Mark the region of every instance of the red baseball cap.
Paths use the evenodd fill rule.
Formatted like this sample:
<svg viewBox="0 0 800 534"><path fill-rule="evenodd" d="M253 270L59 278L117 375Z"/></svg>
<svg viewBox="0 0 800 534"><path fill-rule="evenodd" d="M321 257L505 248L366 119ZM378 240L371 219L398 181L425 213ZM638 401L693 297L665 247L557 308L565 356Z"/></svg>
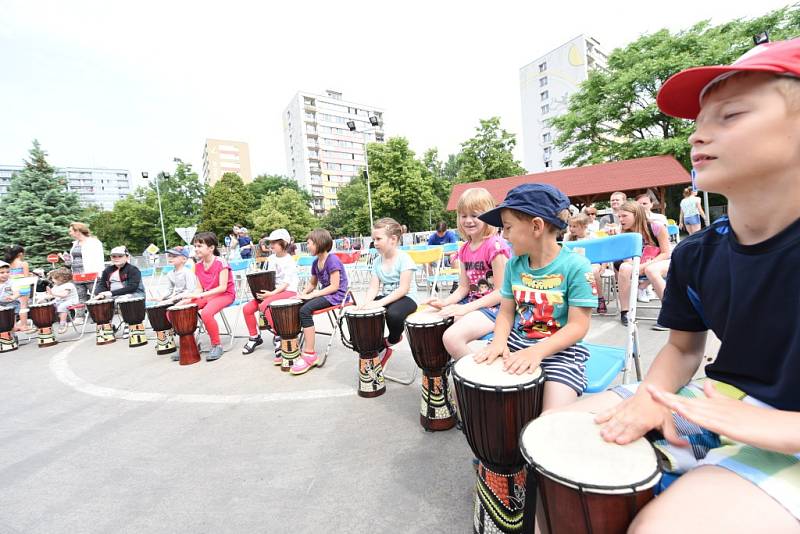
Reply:
<svg viewBox="0 0 800 534"><path fill-rule="evenodd" d="M800 77L800 38L790 40L767 43L754 47L730 65L706 66L687 69L672 76L662 86L657 97L657 103L662 112L670 116L695 120L701 109L700 102L705 90L713 83L733 73L746 71L753 72L762 72Z"/></svg>

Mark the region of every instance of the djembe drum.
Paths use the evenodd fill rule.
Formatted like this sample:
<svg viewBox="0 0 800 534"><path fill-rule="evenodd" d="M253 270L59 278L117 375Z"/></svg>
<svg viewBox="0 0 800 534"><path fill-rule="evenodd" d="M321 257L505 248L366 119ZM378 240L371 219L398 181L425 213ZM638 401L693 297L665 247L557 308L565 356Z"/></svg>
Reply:
<svg viewBox="0 0 800 534"><path fill-rule="evenodd" d="M55 337L52 326L56 322L58 321L57 312L55 304L51 302L46 303L32 304L29 305L29 313L33 323L37 328L37 344L39 348L52 346L58 343Z"/></svg>
<svg viewBox="0 0 800 534"><path fill-rule="evenodd" d="M280 349L282 354L281 371L285 372L289 372L296 358L300 356L299 339L299 335L301 331L299 312L304 302L298 299L280 299L270 303L269 307L271 312L276 335L280 337Z"/></svg>
<svg viewBox="0 0 800 534"><path fill-rule="evenodd" d="M246 275L248 285L254 298L259 301L263 300L256 295L261 291L273 291L275 288L275 271L257 271L259 272L250 273ZM268 330L268 325L262 313L259 310L256 314L259 330Z"/></svg>
<svg viewBox="0 0 800 534"><path fill-rule="evenodd" d="M123 321L128 324L129 330L129 347L135 347L142 346L147 344L147 338L145 334L144 320L146 315L146 307L144 297L136 297L132 298L118 299L117 302Z"/></svg>
<svg viewBox="0 0 800 534"><path fill-rule="evenodd" d="M541 532L545 534L577 534L581 533L606 534L624 534L635 516L654 496L654 490L661 477L656 454L651 445L644 437L626 445L605 442L600 435L600 428L594 421L594 414L582 412L560 412L546 415L531 422L524 429L520 438L522 454L528 463L528 482L526 516L531 518L529 531L533 532L532 516L535 512Z"/></svg>
<svg viewBox="0 0 800 534"><path fill-rule="evenodd" d="M477 364L471 355L466 355L457 361L453 367L453 376L464 433L473 452L480 461L478 468L473 520L474 533L490 532L513 533L522 532L525 503L526 472L524 459L519 448L519 436L523 426L541 414L545 377L539 367L533 374L512 375L504 371L502 359L498 358L491 364Z"/></svg>
<svg viewBox="0 0 800 534"><path fill-rule="evenodd" d="M341 339L345 346L359 353L359 378L358 395L364 397L375 397L385 393L385 382L379 352L386 348L384 337L385 315L385 307L359 310L351 308L347 308L339 321ZM347 324L347 328L350 338L346 336L341 324L343 317Z"/></svg>
<svg viewBox="0 0 800 534"><path fill-rule="evenodd" d="M18 349L19 344L16 334L13 330L16 318L15 308L12 306L0 306L0 353L12 351Z"/></svg>
<svg viewBox="0 0 800 534"><path fill-rule="evenodd" d="M114 306L113 300L107 299L94 299L86 302L86 306L90 316L96 325L96 345L103 345L113 343L116 341L112 325Z"/></svg>
<svg viewBox="0 0 800 534"><path fill-rule="evenodd" d="M174 353L177 349L174 339L172 325L167 316L167 309L173 305L172 301L152 305L146 308L146 314L152 327L156 334L156 353L159 355Z"/></svg>
<svg viewBox="0 0 800 534"><path fill-rule="evenodd" d="M455 411L449 389L446 371L450 358L443 342L444 331L454 323L453 317L442 317L434 313L422 312L412 314L406 318L405 326L412 355L416 363L422 370L422 395L420 413L420 422L425 430L432 431L448 430L456 424Z"/></svg>
<svg viewBox="0 0 800 534"><path fill-rule="evenodd" d="M197 328L198 320L198 309L196 304L175 305L168 308L168 318L173 326L175 332L179 335L180 345L180 357L179 361L180 365L190 365L201 361L198 347L194 335Z"/></svg>

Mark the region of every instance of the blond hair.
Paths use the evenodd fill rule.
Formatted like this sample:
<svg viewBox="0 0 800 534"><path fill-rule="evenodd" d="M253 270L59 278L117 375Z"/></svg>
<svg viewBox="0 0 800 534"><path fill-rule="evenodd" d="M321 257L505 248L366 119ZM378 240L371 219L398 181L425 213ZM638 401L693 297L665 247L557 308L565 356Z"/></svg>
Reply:
<svg viewBox="0 0 800 534"><path fill-rule="evenodd" d="M402 227L395 219L388 217L384 217L374 222L373 229L380 230L384 230L387 236L387 237L396 236L398 241L402 239L403 231Z"/></svg>
<svg viewBox="0 0 800 534"><path fill-rule="evenodd" d="M783 96L789 113L795 113L800 111L800 84L798 79L793 77L761 72L747 71L741 71L719 80L709 87L705 89L701 96L701 108L704 100L711 94L722 88L734 79L741 79L757 75L768 75L774 77L773 82L777 91Z"/></svg>
<svg viewBox="0 0 800 534"><path fill-rule="evenodd" d="M60 283L64 283L68 282L72 279L72 275L70 270L65 268L59 268L50 272L48 276L54 281Z"/></svg>
<svg viewBox="0 0 800 534"><path fill-rule="evenodd" d="M459 198L456 208L457 214L466 213L464 214L475 213L481 214L493 209L496 205L495 200L487 190L483 188L478 187L466 189ZM484 223L483 238L487 237L496 233L498 229L488 224ZM466 240L470 240L465 231L461 223L460 218L457 218L457 230L461 238Z"/></svg>
<svg viewBox="0 0 800 534"><path fill-rule="evenodd" d="M84 223L78 222L72 222L69 226L71 229L82 234L87 237L91 235L90 231L89 226Z"/></svg>

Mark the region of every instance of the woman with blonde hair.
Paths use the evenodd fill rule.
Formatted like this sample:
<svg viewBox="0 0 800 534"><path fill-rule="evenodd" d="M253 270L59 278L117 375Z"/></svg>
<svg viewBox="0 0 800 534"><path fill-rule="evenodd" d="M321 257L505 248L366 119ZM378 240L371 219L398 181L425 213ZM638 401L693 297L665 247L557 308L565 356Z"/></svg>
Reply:
<svg viewBox="0 0 800 534"><path fill-rule="evenodd" d="M67 266L71 267L73 281L77 290L80 302L86 302L94 285L94 281L105 268L105 258L103 250L103 245L96 237L92 236L88 225L80 222L72 222L69 226L69 235L75 240L69 253L64 252L61 256Z"/></svg>

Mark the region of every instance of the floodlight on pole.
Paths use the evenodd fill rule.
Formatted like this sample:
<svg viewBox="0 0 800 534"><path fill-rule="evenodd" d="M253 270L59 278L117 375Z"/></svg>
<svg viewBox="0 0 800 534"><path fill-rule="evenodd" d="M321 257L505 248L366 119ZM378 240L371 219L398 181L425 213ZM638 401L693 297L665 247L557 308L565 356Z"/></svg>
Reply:
<svg viewBox="0 0 800 534"><path fill-rule="evenodd" d="M754 45L758 46L762 44L768 43L770 40L768 31L763 31L753 36Z"/></svg>
<svg viewBox="0 0 800 534"><path fill-rule="evenodd" d="M161 201L158 174L155 178L155 183L157 192L157 196L162 234L163 246L163 250L166 251L168 247L167 246L166 237L163 214L162 206ZM143 179L148 180L149 173L144 170L141 174Z"/></svg>
<svg viewBox="0 0 800 534"><path fill-rule="evenodd" d="M367 150L368 134L374 132L380 128L380 122L377 116L369 116L369 122L373 127L362 131L363 137L364 154L365 162L365 169L364 173L366 178L370 225L371 229L373 226L373 213L371 195L371 185L369 173L369 167ZM352 132L356 132L357 130L355 121L351 120L346 122L348 129Z"/></svg>

